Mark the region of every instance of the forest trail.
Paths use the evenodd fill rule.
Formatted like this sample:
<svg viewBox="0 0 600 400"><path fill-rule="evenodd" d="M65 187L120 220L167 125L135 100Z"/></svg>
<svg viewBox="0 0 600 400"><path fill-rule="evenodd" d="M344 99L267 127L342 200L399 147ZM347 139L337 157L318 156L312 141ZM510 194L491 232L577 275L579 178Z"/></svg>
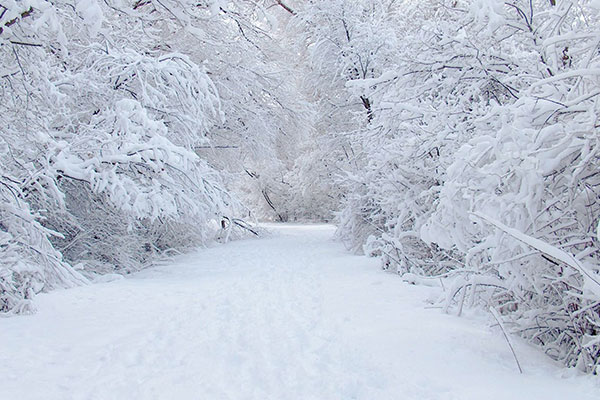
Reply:
<svg viewBox="0 0 600 400"><path fill-rule="evenodd" d="M556 366L540 353L515 339L518 353L523 355L525 373L520 376L500 331L488 325L483 314L458 318L427 307L426 299L434 297L439 289L407 285L398 276L380 271L375 260L346 253L342 245L333 241L334 227L324 225L276 225L272 237L239 241L202 250L121 280L39 295L37 315L0 319L0 400L136 399L213 400L272 399L282 400L419 399L487 400L544 399L598 399L600 386L593 376L580 376Z"/></svg>

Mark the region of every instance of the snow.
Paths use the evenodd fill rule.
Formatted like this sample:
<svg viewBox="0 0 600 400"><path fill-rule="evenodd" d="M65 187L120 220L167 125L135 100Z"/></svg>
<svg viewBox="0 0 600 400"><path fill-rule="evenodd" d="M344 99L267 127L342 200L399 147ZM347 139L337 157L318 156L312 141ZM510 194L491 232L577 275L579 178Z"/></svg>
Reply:
<svg viewBox="0 0 600 400"><path fill-rule="evenodd" d="M88 26L93 36L97 34L101 27L104 17L101 8L95 0L80 0L76 2L76 10L83 19L84 24Z"/></svg>
<svg viewBox="0 0 600 400"><path fill-rule="evenodd" d="M350 254L331 238L335 228L325 225L275 225L271 237L240 241L205 249L123 279L39 295L37 315L0 319L0 399L33 399L179 399L370 399L478 399L597 399L600 387L596 377L579 375L558 366L540 352L514 337L515 350L525 373L519 374L502 332L483 314L471 313L459 318L428 306L427 300L438 296L440 288L409 285L398 276L380 271L377 261Z"/></svg>
<svg viewBox="0 0 600 400"><path fill-rule="evenodd" d="M572 255L556 247L525 234L515 229L509 227L481 213L477 212L473 214L486 221L520 241L549 256L567 265L581 273L585 280L584 287L597 296L600 296L600 281L595 277L593 272L588 271L584 265Z"/></svg>

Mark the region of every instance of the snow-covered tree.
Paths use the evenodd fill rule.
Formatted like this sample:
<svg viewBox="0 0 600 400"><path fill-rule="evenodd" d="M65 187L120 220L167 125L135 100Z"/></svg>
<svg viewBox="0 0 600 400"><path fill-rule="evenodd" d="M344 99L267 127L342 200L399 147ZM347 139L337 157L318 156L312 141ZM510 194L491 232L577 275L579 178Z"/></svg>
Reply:
<svg viewBox="0 0 600 400"><path fill-rule="evenodd" d="M246 213L231 193L233 179L220 171L239 172L242 165L220 157L227 168L202 155L202 148L217 148L223 142L244 145L243 155L257 165L281 144L281 130L293 127L296 104L285 99L281 75L273 76L276 66L268 64L265 50L254 43L255 38L268 38L266 8L253 2L118 1L90 2L5 2L0 7L0 125L2 129L2 251L8 253L1 265L0 284L3 289L0 312L17 312L38 291L84 282L84 276L115 271L125 273L136 270L166 252L204 243L213 235L212 231L221 227L221 220L236 221L234 216Z"/></svg>
<svg viewBox="0 0 600 400"><path fill-rule="evenodd" d="M505 3L485 0L410 2L395 3L400 12L379 1L365 1L309 2L310 18L306 18L318 60L312 71L334 82L319 99L341 98L350 103L365 99L366 116L357 109L343 113L342 120L329 119L322 144L345 141L353 150L352 162L331 180L344 188L339 234L350 246L381 257L384 266L399 272L452 279L445 304L480 303L497 308L516 331L543 346L552 357L592 372L598 363L598 294L594 286L599 274L595 233L599 216L596 185L598 120L598 11L593 1L510 1ZM348 31L347 43L340 39Z"/></svg>
<svg viewBox="0 0 600 400"><path fill-rule="evenodd" d="M463 145L448 168L446 182L440 192L439 204L423 230L423 237L444 247L456 249L465 255L465 278L455 291L469 291L471 296L481 296L504 313L513 323L516 331L545 347L546 353L568 364L591 372L597 367L600 354L599 279L598 242L594 239L599 214L597 185L599 89L598 64L598 11L588 2L515 2L499 7L491 7L482 1L475 16L492 25L491 37L498 42L492 48L512 65L501 81L516 99L509 102L495 101L486 116L474 122L476 135ZM493 279L494 290L477 283Z"/></svg>

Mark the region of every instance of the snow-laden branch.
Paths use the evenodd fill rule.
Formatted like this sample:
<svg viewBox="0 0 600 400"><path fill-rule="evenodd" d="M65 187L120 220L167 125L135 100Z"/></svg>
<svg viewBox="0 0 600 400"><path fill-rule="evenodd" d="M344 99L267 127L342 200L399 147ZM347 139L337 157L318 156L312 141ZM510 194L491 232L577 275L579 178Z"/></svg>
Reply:
<svg viewBox="0 0 600 400"><path fill-rule="evenodd" d="M522 242L557 261L561 262L582 274L587 283L584 287L589 290L595 295L600 297L600 278L590 271L578 260L571 254L564 251L541 240L535 238L517 230L509 227L494 219L479 212L471 213L518 240Z"/></svg>

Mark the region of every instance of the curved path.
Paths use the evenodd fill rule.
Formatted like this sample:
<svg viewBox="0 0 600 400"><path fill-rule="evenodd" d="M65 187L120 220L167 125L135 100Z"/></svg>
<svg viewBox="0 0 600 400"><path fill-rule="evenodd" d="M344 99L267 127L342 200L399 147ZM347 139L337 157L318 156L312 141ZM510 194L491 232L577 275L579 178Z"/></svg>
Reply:
<svg viewBox="0 0 600 400"><path fill-rule="evenodd" d="M558 366L519 340L516 346L526 373L519 375L502 335L481 314L458 318L427 307L427 299L435 297L438 289L406 285L395 275L380 271L375 260L348 254L341 245L332 241L333 227L281 225L270 238L240 241L203 250L125 279L38 296L38 314L31 316L0 319L0 400L67 400L71 399L110 400L197 400L257 399L289 400L486 399L580 399L600 399L600 386L596 378L579 376Z"/></svg>

